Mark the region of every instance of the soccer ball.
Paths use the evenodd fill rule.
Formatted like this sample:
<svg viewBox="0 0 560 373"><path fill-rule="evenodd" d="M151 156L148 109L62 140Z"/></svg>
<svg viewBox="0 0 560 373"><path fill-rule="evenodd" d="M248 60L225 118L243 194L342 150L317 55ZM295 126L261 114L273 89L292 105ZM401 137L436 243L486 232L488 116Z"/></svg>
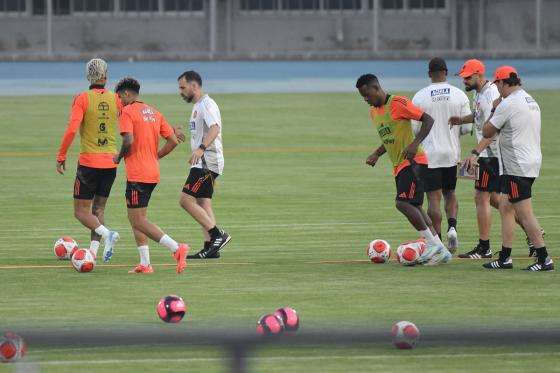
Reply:
<svg viewBox="0 0 560 373"><path fill-rule="evenodd" d="M96 263L96 259L93 253L88 249L77 249L72 256L72 265L75 270L82 273L87 272L91 272L94 268Z"/></svg>
<svg viewBox="0 0 560 373"><path fill-rule="evenodd" d="M389 260L392 252L392 249L387 241L378 239L377 239L370 242L367 248L367 254L370 260L375 263L384 263Z"/></svg>
<svg viewBox="0 0 560 373"><path fill-rule="evenodd" d="M424 240L417 240L412 242L406 242L400 245L397 249L396 256L399 263L405 266L412 266L416 264L419 257L423 254L426 244Z"/></svg>
<svg viewBox="0 0 560 373"><path fill-rule="evenodd" d="M274 336L281 335L285 329L284 324L282 320L279 316L272 314L267 314L262 316L261 316L257 322L256 330L259 335L264 336Z"/></svg>
<svg viewBox="0 0 560 373"><path fill-rule="evenodd" d="M419 329L412 322L406 321L400 321L393 325L391 331L393 338L393 343L397 348L402 349L411 349L415 347L420 335Z"/></svg>
<svg viewBox="0 0 560 373"><path fill-rule="evenodd" d="M10 362L15 361L21 358L25 355L26 351L26 345L24 340L18 335L14 333L9 332L0 336L0 357L3 362Z"/></svg>
<svg viewBox="0 0 560 373"><path fill-rule="evenodd" d="M292 334L296 332L299 328L299 317L295 309L288 307L282 307L274 312L274 315L280 317L284 325L284 328L287 334Z"/></svg>
<svg viewBox="0 0 560 373"><path fill-rule="evenodd" d="M176 323L180 322L183 318L186 312L186 305L182 298L176 295L168 295L168 296L161 298L158 304L157 309L158 315L163 322L172 323Z"/></svg>
<svg viewBox="0 0 560 373"><path fill-rule="evenodd" d="M55 242L53 250L58 259L63 260L69 260L78 248L76 241L69 237L62 237Z"/></svg>

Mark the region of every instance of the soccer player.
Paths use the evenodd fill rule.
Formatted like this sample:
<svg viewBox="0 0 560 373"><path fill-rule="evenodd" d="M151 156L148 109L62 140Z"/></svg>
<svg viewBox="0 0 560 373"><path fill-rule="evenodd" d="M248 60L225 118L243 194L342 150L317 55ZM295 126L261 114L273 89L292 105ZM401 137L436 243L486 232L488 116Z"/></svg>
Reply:
<svg viewBox="0 0 560 373"><path fill-rule="evenodd" d="M56 169L59 174L64 174L66 167L66 159L68 150L71 145L76 134L79 129L81 145L73 193L74 201L74 214L77 220L91 230L90 251L97 257L101 236L105 242L103 257L104 262L111 260L113 253L113 248L119 237L118 232L109 230L104 224L104 211L116 174L116 166L113 162L113 155L117 152L115 135L118 112L121 106L116 94L106 89L105 85L107 81L107 64L103 59L95 58L86 63L86 75L90 85L88 90L76 96L72 105L71 113L67 128L62 139L57 159Z"/></svg>
<svg viewBox="0 0 560 373"><path fill-rule="evenodd" d="M231 236L216 226L216 219L212 207L212 198L214 190L214 183L218 176L223 173L224 163L222 140L222 124L220 111L215 101L202 91L202 77L196 71L186 71L178 77L178 83L180 94L187 103L194 103L190 118L191 140L190 172L184 185L180 199L180 204L202 227L204 242L203 248L197 253L189 256L189 259L198 259L219 258L221 249L231 240Z"/></svg>
<svg viewBox="0 0 560 373"><path fill-rule="evenodd" d="M526 91L521 88L521 80L517 71L512 66L501 66L495 71L494 80L501 97L494 101L490 116L485 123L483 129L483 135L485 139L492 139L497 133L500 154L501 186L501 193L499 207L502 223L502 247L498 259L483 265L486 269L509 269L513 267L511 253L515 230L515 216L519 219L535 248L537 260L525 269L531 271L550 271L554 269L554 264L547 251L539 223L533 211L531 193L533 183L539 175L542 159L540 144L541 114L539 105Z"/></svg>
<svg viewBox="0 0 560 373"><path fill-rule="evenodd" d="M128 211L128 218L133 230L140 257L140 264L128 273L153 273L153 268L150 263L148 242L149 238L168 248L172 252L177 265L177 272L181 273L184 269L189 246L185 244L180 244L167 235L157 226L147 219L147 208L152 193L160 179L160 175L158 159L163 158L177 146L178 142L173 129L157 110L141 102L139 98L140 86L138 81L127 76L118 82L115 89L124 106L119 116L119 123L120 131L123 141L119 154L114 156L114 163L118 164L123 157L125 159L127 179L126 191L125 195ZM158 151L159 135L167 140L164 146Z"/></svg>
<svg viewBox="0 0 560 373"><path fill-rule="evenodd" d="M448 69L446 63L442 58L436 57L429 62L428 73L432 83L415 94L412 100L413 104L431 116L434 120L434 124L427 137L423 140L422 145L428 157L428 167L425 178L424 187L428 201L427 213L437 234L441 239L441 228L442 216L440 206L442 195L444 199L444 207L448 223L447 236L448 250L453 253L458 249L457 224L458 202L455 192L457 180L457 164L460 160L461 153L459 136L470 133L472 125L468 124L450 128L448 124L449 116L465 116L470 114L469 101L465 93L447 82Z"/></svg>
<svg viewBox="0 0 560 373"><path fill-rule="evenodd" d="M396 208L403 214L426 241L428 247L420 257L419 262L429 265L435 265L449 261L452 254L446 249L433 229L431 221L422 208L424 189L424 176L427 168L428 160L421 144L430 131L434 121L432 117L417 107L406 97L390 95L383 90L376 76L372 74L366 74L359 77L355 86L370 108L371 118L383 143L367 158L366 163L371 166L375 166L380 156L387 152L393 165L397 192L396 199ZM413 136L411 120L421 121L422 125L416 137Z"/></svg>

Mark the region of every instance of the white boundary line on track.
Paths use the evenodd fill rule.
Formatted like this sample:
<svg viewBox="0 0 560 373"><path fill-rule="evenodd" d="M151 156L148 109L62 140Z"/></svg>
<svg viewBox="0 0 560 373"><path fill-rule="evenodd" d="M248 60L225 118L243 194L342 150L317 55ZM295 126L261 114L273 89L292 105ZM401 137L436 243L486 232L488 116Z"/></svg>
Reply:
<svg viewBox="0 0 560 373"><path fill-rule="evenodd" d="M451 359L464 358L487 357L515 357L560 356L560 352L523 352L501 353L489 353L439 354L407 355L397 352L395 354L389 355L360 355L356 356L338 355L296 356L248 357L247 360L252 361L283 361L290 360L294 361L339 360L373 360L396 359L422 359L447 358ZM120 359L92 360L69 360L22 362L16 364L18 365L66 365L99 364L123 364L128 365L135 364L158 363L175 363L198 362L220 362L230 360L226 357L217 357L215 358L168 358L162 359L158 358L150 359L137 359L131 360L126 358Z"/></svg>

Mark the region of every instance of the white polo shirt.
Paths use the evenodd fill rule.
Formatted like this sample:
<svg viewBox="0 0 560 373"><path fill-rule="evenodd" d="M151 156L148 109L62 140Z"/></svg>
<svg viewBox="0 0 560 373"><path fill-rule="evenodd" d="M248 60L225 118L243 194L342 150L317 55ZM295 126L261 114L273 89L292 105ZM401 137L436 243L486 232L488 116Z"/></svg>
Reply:
<svg viewBox="0 0 560 373"><path fill-rule="evenodd" d="M212 125L216 124L220 127L220 131L214 141L206 149L203 156L199 162L191 166L194 168L208 169L218 174L223 174L224 162L223 149L221 131L222 127L220 110L214 100L205 94L199 101L194 104L190 119L191 141L191 147L192 151L198 148L203 141Z"/></svg>
<svg viewBox="0 0 560 373"><path fill-rule="evenodd" d="M472 124L449 127L449 118L453 116L458 116L462 117L470 114L471 112L468 98L463 91L451 85L447 82L440 83L433 83L417 92L412 100L413 104L424 110L429 115L434 118L434 123L432 129L422 143L422 145L427 154L429 168L433 168L454 167L460 160L461 153L459 138L461 134L470 133ZM419 121L413 124L419 126Z"/></svg>
<svg viewBox="0 0 560 373"><path fill-rule="evenodd" d="M541 119L541 114L539 105L525 90L519 89L508 96L498 105L493 116L489 121L493 126L499 130L499 142L501 174L508 175L535 178L539 176L542 159L540 143Z"/></svg>
<svg viewBox="0 0 560 373"><path fill-rule="evenodd" d="M475 92L473 98L473 109L475 129L477 140L479 142L483 139L482 130L485 123L488 119L491 113L491 110L493 106L493 101L500 96L496 85L488 81L482 88L480 92ZM497 137L496 137L485 150L480 153L480 157L499 157L499 151Z"/></svg>

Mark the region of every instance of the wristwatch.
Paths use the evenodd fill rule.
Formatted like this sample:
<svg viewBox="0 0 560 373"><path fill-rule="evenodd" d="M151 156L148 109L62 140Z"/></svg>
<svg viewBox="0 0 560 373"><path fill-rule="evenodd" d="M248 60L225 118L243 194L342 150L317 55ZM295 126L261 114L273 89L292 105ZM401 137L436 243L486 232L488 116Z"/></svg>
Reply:
<svg viewBox="0 0 560 373"><path fill-rule="evenodd" d="M475 154L477 157L481 155L480 154L476 149L473 149L471 152L471 154Z"/></svg>
<svg viewBox="0 0 560 373"><path fill-rule="evenodd" d="M203 150L204 152L207 148L207 146L205 146L205 145L201 143L199 146L199 148Z"/></svg>

